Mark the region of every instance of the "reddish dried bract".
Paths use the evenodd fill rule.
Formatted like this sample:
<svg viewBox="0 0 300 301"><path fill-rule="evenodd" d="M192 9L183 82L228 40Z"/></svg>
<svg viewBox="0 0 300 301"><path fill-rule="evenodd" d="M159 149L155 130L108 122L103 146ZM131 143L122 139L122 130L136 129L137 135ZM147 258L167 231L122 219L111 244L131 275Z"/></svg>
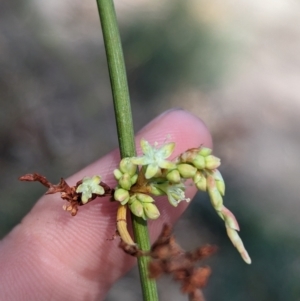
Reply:
<svg viewBox="0 0 300 301"><path fill-rule="evenodd" d="M37 181L44 185L45 186L49 188L52 184L43 176L39 174L35 173L33 174L27 174L18 178L20 179L18 180L23 181Z"/></svg>
<svg viewBox="0 0 300 301"><path fill-rule="evenodd" d="M128 252L130 246L128 246L123 242L119 245L123 250L129 254L135 256L141 256L146 255L151 257L149 265L149 278L157 278L163 274L171 274L174 280L180 282L182 292L188 294L190 301L204 301L204 298L201 289L206 285L212 270L208 267L196 267L197 262L215 253L217 248L209 245L199 248L192 252L186 252L177 244L172 232L170 225L165 224L160 235L159 236L152 246L149 252L142 251L136 249L132 252Z"/></svg>
<svg viewBox="0 0 300 301"><path fill-rule="evenodd" d="M76 215L78 211L78 207L83 205L81 198L81 193L76 192L77 187L82 183L82 181L78 181L75 186L70 187L62 177L60 181L56 186L47 180L47 178L37 173L32 174L27 174L19 178L19 180L24 181L36 181L49 188L45 194L53 194L59 192L61 193L61 198L69 203L63 206L63 209L70 212L72 216ZM90 201L94 200L97 196L105 196L113 194L113 190L107 185L103 182L100 182L100 185L105 189L105 194L103 195L92 194Z"/></svg>

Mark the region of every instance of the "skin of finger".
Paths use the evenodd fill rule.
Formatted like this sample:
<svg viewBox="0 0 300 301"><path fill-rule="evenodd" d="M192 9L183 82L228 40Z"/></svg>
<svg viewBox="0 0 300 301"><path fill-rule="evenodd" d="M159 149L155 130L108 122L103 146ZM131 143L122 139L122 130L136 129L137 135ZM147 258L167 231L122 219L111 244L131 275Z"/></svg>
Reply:
<svg viewBox="0 0 300 301"><path fill-rule="evenodd" d="M41 198L26 217L22 221L0 244L0 300L102 300L113 282L125 273L135 264L136 260L128 255L118 248L119 239L109 240L115 234L117 204L111 202L106 198L100 198L80 208L78 213L74 218L60 208L64 203L58 195L48 195ZM153 121L136 135L137 153L141 153L139 143L140 139L144 138L151 143L157 142L160 144L166 141L176 141L173 157L190 148L202 145L211 147L212 143L210 134L204 124L196 117L182 110L174 110L166 113ZM116 185L111 172L118 166L119 156L117 149L66 180L72 186L84 176L99 174L104 182L111 186ZM148 222L152 240L156 238L159 233L164 222L173 223L180 216L187 206L186 202L181 202L177 208L172 207L165 198L159 198L157 202L161 215L158 220ZM191 186L186 191L187 197L192 197L196 193L195 188Z"/></svg>

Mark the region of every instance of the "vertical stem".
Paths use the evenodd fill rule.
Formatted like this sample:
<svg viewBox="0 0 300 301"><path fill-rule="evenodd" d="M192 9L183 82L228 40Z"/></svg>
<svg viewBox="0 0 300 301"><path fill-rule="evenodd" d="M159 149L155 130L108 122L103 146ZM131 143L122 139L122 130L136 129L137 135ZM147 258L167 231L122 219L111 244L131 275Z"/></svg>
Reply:
<svg viewBox="0 0 300 301"><path fill-rule="evenodd" d="M135 155L135 149L133 125L129 93L125 66L121 42L113 0L97 0L98 7L106 52L113 98L116 120L121 157L129 157Z"/></svg>
<svg viewBox="0 0 300 301"><path fill-rule="evenodd" d="M130 157L136 154L135 149L133 125L131 111L130 100L126 72L122 48L121 42L113 0L97 0L98 9L101 23L109 71L116 119L119 143L121 157ZM148 273L148 258L144 256L138 259L138 263L143 294L144 301L157 301L158 297L156 285L155 281L149 279L147 275ZM141 218L132 215L134 233L136 242L142 250L149 250L150 246L149 235L146 221Z"/></svg>

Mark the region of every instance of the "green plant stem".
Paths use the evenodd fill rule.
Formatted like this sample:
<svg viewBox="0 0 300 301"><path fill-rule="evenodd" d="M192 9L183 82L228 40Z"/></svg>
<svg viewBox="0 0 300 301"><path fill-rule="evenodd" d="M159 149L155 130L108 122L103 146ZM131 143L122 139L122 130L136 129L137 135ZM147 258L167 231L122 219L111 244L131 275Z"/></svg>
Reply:
<svg viewBox="0 0 300 301"><path fill-rule="evenodd" d="M129 93L126 72L122 48L115 10L113 0L97 0L98 9L101 23L109 71L113 97L117 128L121 158L135 156L136 152L135 149L134 134L131 110ZM148 279L148 258L144 256L137 259L138 263L143 294L144 301L158 301L158 295L155 281ZM140 218L132 215L134 233L136 242L142 250L150 250L150 243L147 222Z"/></svg>
<svg viewBox="0 0 300 301"><path fill-rule="evenodd" d="M113 0L97 0L98 7L106 52L108 66L113 97L119 142L121 157L129 157L135 155L134 133L131 112L130 100L128 86L125 66L122 48Z"/></svg>

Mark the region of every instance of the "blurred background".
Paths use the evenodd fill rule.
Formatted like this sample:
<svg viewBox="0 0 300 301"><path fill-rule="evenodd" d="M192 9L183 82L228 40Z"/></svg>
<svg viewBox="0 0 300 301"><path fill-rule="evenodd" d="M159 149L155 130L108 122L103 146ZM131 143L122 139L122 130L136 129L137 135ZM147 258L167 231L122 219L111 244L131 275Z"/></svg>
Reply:
<svg viewBox="0 0 300 301"><path fill-rule="evenodd" d="M192 249L204 243L218 244L219 252L207 262L212 268L213 273L205 293L207 300L251 301L256 300L275 301L300 300L299 276L300 272L300 202L299 198L300 152L300 2L293 0L240 1L222 0L151 1L115 0L126 60L136 131L167 108L180 107L190 111L204 120L213 135L215 154L223 159L221 169L227 183L225 202L238 218L241 228L241 235L253 261L251 267L245 264L227 238L222 222L212 209L205 194L199 194L175 228L176 237L185 249ZM44 1L40 0L0 0L0 192L0 237L4 236L27 213L44 191L40 185L25 185L17 181L18 176L36 170L54 182L60 177L66 177L95 160L117 146L117 140L108 74L99 20L95 1L65 0ZM105 301L125 300L141 300L141 292L132 286L138 287L137 269L115 284ZM161 301L182 301L187 299L180 292L179 287L168 278L159 279ZM91 131L96 128L105 130Z"/></svg>

